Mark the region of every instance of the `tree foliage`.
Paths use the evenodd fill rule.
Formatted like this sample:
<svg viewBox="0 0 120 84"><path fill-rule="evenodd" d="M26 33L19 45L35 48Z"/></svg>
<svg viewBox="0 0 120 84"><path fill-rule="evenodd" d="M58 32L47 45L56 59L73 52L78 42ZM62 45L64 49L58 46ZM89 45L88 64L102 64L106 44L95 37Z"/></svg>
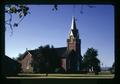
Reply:
<svg viewBox="0 0 120 84"><path fill-rule="evenodd" d="M59 67L60 67L60 62L61 62L56 50L55 49L54 47L51 47L48 45L44 46L45 47L41 46L38 48L38 52L36 56L33 57L33 61L32 64L34 67L34 71L37 72L48 72L52 73L56 71L54 70Z"/></svg>
<svg viewBox="0 0 120 84"><path fill-rule="evenodd" d="M16 57L17 62L18 61L21 61L23 58L23 54L19 53L18 57Z"/></svg>
<svg viewBox="0 0 120 84"><path fill-rule="evenodd" d="M88 48L88 49L84 55L83 60L83 64L84 68L88 71L91 70L92 71L93 70L97 75L100 70L100 61L97 57L98 55L98 51L96 49L92 48Z"/></svg>
<svg viewBox="0 0 120 84"><path fill-rule="evenodd" d="M23 20L26 15L30 14L29 9L30 8L26 6L28 5L18 4L20 5L16 4L14 5L8 4L5 6L5 13L9 15L9 19L8 17L5 21L5 25L6 23L10 28L12 30L11 35L13 32L13 27L18 27L19 23ZM16 22L12 22L13 18L13 14L14 14L18 15L19 19L18 23L16 20Z"/></svg>

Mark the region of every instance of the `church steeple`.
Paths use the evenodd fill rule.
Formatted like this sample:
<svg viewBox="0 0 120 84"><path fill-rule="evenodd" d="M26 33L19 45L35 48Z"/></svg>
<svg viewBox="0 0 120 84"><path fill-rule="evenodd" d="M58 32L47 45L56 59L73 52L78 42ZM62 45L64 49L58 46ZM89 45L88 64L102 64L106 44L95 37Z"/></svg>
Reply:
<svg viewBox="0 0 120 84"><path fill-rule="evenodd" d="M72 18L71 29L76 29L76 24L74 15Z"/></svg>
<svg viewBox="0 0 120 84"><path fill-rule="evenodd" d="M75 17L72 17L72 23L70 29L70 30L67 41L67 49L68 53L67 66L67 70L78 71L80 70L81 60L81 40L79 38L79 33L77 28L76 25ZM72 60L71 57L69 57L69 52L70 54L73 50L74 51L76 55L72 57Z"/></svg>
<svg viewBox="0 0 120 84"><path fill-rule="evenodd" d="M72 38L71 37L75 38L79 38L79 35L78 30L76 26L76 24L75 17L73 15L72 20L71 26L68 38Z"/></svg>

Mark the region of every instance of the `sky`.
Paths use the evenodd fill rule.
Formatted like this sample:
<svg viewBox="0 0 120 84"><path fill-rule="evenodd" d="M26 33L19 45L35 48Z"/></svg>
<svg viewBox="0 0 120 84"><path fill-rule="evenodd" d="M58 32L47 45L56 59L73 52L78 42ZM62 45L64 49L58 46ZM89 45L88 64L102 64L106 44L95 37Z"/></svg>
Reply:
<svg viewBox="0 0 120 84"><path fill-rule="evenodd" d="M79 30L79 33L81 41L81 52L82 56L84 55L87 50L87 49L92 47L98 50L98 57L103 65L108 67L112 65L114 61L114 6L110 5L91 5L95 7L91 8L87 6L89 5L83 5L83 14L80 13L81 9L81 5L80 4L78 5L58 5L58 10L56 11L52 11L53 5L28 5L30 13L30 14L27 15L19 25L18 27L14 28L12 37L11 35L11 31L8 25L6 25L5 40L5 54L11 58L16 57L18 57L19 53L23 53L26 51L26 47L29 51L30 50L37 48L42 45L42 46L47 45L47 44L52 45L55 47L65 47L67 46L67 42L68 34L69 33L72 20L72 16L75 16L76 20L77 29ZM19 20L18 15L13 15L13 22L18 22ZM6 13L5 19L8 19L9 17Z"/></svg>

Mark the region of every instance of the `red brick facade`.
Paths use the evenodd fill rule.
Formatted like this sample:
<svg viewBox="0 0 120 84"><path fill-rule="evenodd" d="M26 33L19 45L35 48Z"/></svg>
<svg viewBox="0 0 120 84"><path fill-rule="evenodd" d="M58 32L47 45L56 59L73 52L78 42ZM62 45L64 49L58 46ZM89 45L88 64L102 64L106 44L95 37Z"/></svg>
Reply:
<svg viewBox="0 0 120 84"><path fill-rule="evenodd" d="M21 67L23 72L33 72L33 68L31 67L32 55L28 52L26 50L27 55L26 53L26 56L24 56L24 60L23 58L20 62L22 66Z"/></svg>

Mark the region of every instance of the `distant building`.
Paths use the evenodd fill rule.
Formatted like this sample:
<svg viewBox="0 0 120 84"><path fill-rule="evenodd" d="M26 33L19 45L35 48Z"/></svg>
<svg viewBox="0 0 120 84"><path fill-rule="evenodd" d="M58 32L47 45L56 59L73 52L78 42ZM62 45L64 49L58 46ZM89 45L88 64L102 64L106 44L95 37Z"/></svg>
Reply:
<svg viewBox="0 0 120 84"><path fill-rule="evenodd" d="M3 56L2 62L1 66L2 64L1 68L1 72L4 76L8 76L17 75L17 72L18 74L21 70L21 64L14 60L5 55L6 56Z"/></svg>
<svg viewBox="0 0 120 84"><path fill-rule="evenodd" d="M81 40L79 38L79 34L78 30L76 26L75 17L73 17L72 20L71 28L67 39L67 47L54 48L57 50L57 51L60 57L61 61L62 62L61 67L63 67L66 72L68 72L72 70L74 72L80 71L81 69L82 56L81 55ZM36 55L38 51L34 50L26 50L26 51L23 55L22 60L20 62L22 66L21 67L23 72L33 72L33 67L31 65L32 59L33 61L32 56L36 56ZM71 52L73 51L75 52L75 56L72 57L72 60L69 56L70 52Z"/></svg>

